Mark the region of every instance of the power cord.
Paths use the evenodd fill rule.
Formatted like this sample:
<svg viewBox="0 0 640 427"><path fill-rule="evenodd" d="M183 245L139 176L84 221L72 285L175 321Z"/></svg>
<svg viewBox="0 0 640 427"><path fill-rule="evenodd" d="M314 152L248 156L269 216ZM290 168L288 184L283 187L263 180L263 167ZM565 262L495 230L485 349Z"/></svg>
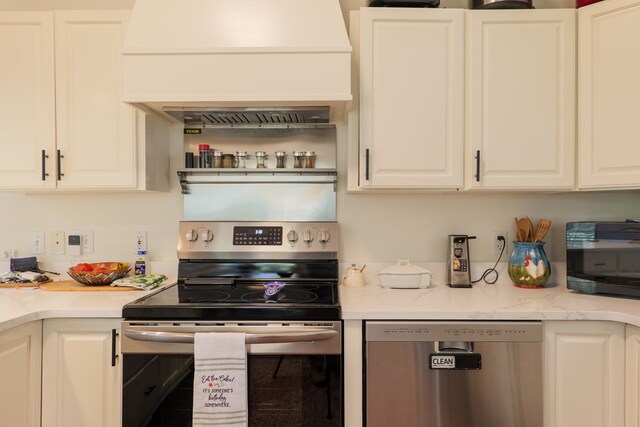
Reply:
<svg viewBox="0 0 640 427"><path fill-rule="evenodd" d="M480 278L470 283L474 284L483 281L488 284L494 284L498 281L499 274L496 268L504 252L506 246L506 242L503 236L498 236L497 240L502 242L502 248L500 252L499 256L496 262L493 267L488 269L484 271ZM488 276L493 273L495 274L495 278L492 280L487 279L487 275Z"/></svg>

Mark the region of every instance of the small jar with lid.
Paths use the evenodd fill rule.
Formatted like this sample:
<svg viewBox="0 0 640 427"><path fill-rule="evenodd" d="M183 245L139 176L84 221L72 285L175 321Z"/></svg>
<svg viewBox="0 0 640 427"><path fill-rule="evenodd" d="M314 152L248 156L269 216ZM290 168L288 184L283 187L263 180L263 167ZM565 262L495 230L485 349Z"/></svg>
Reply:
<svg viewBox="0 0 640 427"><path fill-rule="evenodd" d="M223 152L219 151L214 151L213 154L213 167L216 168L222 168L223 166Z"/></svg>
<svg viewBox="0 0 640 427"><path fill-rule="evenodd" d="M294 151L293 153L294 163L293 167L296 168L303 168L304 166L305 153L300 151Z"/></svg>
<svg viewBox="0 0 640 427"><path fill-rule="evenodd" d="M237 167L240 168L246 168L246 160L249 154L245 151L237 151L236 153L236 157Z"/></svg>
<svg viewBox="0 0 640 427"><path fill-rule="evenodd" d="M315 166L315 162L316 156L315 152L311 151L307 151L304 153L305 161L305 168L314 168Z"/></svg>
<svg viewBox="0 0 640 427"><path fill-rule="evenodd" d="M285 168L285 162L286 152L284 151L277 151L275 152L276 162L276 168Z"/></svg>
<svg viewBox="0 0 640 427"><path fill-rule="evenodd" d="M236 167L236 163L235 156L232 154L223 154L222 159L222 167L225 168L232 168Z"/></svg>
<svg viewBox="0 0 640 427"><path fill-rule="evenodd" d="M258 151L255 153L256 159L256 168L266 168L265 160L266 156L266 152L262 151Z"/></svg>
<svg viewBox="0 0 640 427"><path fill-rule="evenodd" d="M210 148L208 144L199 144L199 167L202 168L211 168L212 166L211 153Z"/></svg>

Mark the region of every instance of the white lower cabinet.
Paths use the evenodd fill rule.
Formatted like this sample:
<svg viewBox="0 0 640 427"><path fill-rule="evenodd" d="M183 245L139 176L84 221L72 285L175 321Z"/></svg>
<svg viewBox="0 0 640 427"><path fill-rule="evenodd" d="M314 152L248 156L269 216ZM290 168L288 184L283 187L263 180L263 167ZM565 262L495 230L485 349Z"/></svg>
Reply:
<svg viewBox="0 0 640 427"><path fill-rule="evenodd" d="M0 334L0 425L15 427L35 427L40 425L41 372L42 326L42 321L36 321L15 328Z"/></svg>
<svg viewBox="0 0 640 427"><path fill-rule="evenodd" d="M592 321L553 321L545 323L544 400L545 413L544 418L544 427L623 427L625 406L624 398L625 386L625 325L621 323Z"/></svg>
<svg viewBox="0 0 640 427"><path fill-rule="evenodd" d="M625 406L625 427L640 427L640 327L627 325L626 330L626 345Z"/></svg>
<svg viewBox="0 0 640 427"><path fill-rule="evenodd" d="M53 319L44 321L43 334L42 401L42 426L75 427L104 427L121 425L121 405L122 371L119 353L119 343L120 319Z"/></svg>

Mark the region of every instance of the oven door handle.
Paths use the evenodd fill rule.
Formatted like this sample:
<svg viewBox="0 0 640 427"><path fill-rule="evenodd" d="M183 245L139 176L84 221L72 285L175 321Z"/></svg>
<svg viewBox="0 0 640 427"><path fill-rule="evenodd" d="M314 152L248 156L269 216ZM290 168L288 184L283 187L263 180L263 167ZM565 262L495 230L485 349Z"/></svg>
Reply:
<svg viewBox="0 0 640 427"><path fill-rule="evenodd" d="M253 334L246 334L245 340L246 344L266 344L289 343L309 342L330 340L338 335L338 332L334 330L314 330L310 331L304 331L275 333ZM124 331L124 335L131 339L139 341L166 343L194 343L194 333L183 333L155 331L130 331Z"/></svg>

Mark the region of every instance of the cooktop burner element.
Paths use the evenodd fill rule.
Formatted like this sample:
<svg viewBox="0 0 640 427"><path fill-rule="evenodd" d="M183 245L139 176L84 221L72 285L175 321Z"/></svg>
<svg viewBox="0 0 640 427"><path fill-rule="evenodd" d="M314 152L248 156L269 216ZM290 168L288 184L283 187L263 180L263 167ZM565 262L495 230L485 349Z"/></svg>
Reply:
<svg viewBox="0 0 640 427"><path fill-rule="evenodd" d="M209 320L233 320L252 319L275 320L337 320L341 317L338 295L337 226L335 222L240 223L203 221L186 221L180 223L178 249L178 283L158 291L123 307L123 316L129 320L172 319Z"/></svg>

